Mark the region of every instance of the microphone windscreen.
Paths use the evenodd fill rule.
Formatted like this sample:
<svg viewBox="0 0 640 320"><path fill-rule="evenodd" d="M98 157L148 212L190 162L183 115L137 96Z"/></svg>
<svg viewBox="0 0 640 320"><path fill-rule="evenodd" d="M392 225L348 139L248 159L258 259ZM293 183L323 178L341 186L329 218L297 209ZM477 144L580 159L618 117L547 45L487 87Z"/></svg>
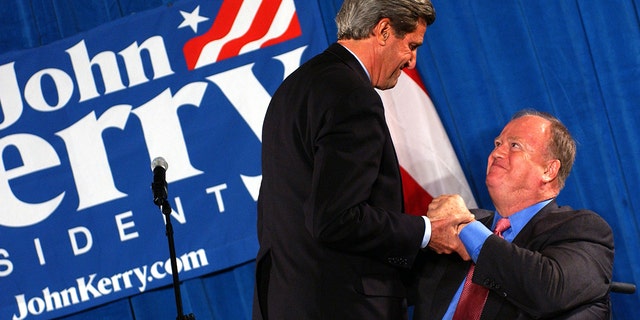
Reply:
<svg viewBox="0 0 640 320"><path fill-rule="evenodd" d="M156 157L151 163L151 170L154 171L157 166L158 168L158 166L162 168L166 171L168 168L168 164L164 158L162 157Z"/></svg>

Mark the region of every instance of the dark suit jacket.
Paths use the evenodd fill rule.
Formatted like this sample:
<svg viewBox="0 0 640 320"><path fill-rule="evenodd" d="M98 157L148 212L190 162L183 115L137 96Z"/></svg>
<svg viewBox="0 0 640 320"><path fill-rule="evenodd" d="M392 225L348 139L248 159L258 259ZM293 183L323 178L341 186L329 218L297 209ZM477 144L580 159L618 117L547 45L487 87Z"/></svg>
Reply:
<svg viewBox="0 0 640 320"><path fill-rule="evenodd" d="M480 319L609 319L609 287L612 275L614 249L612 232L608 224L596 214L587 210L574 210L567 206L559 207L554 200L538 212L510 243L494 235L489 236L480 252L473 276L473 282L489 288L490 292ZM428 253L419 258L415 265L419 276L414 319L441 319L460 284L466 275L470 262L464 262L456 255L437 255ZM483 210L472 210L478 220L490 227L494 213Z"/></svg>
<svg viewBox="0 0 640 320"><path fill-rule="evenodd" d="M423 218L402 214L403 202L399 168L394 149L385 120L382 102L357 59L339 44L334 44L325 51L304 64L283 82L272 98L263 124L262 182L258 204L258 235L260 247L257 257L256 292L254 299L254 319L262 319L267 313L270 319L401 319L406 316L406 287L401 280L402 273L408 271L419 250L425 228Z"/></svg>

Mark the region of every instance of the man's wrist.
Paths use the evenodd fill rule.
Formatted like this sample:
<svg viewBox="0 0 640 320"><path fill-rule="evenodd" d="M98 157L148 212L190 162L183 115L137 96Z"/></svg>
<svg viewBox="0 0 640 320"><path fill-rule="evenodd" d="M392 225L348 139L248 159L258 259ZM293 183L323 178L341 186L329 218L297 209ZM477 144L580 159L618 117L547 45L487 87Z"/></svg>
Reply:
<svg viewBox="0 0 640 320"><path fill-rule="evenodd" d="M473 221L461 229L459 235L461 241L474 262L476 262L479 255L481 249L483 245L486 240L492 233L485 225L478 221Z"/></svg>

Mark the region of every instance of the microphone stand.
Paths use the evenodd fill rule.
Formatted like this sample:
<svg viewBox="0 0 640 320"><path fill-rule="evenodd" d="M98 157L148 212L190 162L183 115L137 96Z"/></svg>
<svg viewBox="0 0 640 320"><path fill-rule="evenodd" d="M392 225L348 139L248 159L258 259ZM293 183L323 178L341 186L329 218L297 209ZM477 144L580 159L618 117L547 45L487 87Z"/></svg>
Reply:
<svg viewBox="0 0 640 320"><path fill-rule="evenodd" d="M176 320L195 320L195 317L192 313L184 316L183 311L180 289L180 285L177 266L177 259L175 250L175 246L173 234L173 229L170 217L172 210L169 203L166 198L167 193L166 182L160 183L158 181L154 181L151 186L154 193L154 203L159 206L162 213L165 217L166 233L168 240L169 249L171 264L173 281L173 285L176 303L177 313Z"/></svg>

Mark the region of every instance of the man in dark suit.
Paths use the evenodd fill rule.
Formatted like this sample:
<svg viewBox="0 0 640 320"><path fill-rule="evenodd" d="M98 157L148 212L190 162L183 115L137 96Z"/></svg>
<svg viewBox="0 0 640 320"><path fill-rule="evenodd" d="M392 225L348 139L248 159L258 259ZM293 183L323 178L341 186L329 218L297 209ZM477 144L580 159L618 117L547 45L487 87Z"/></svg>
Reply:
<svg viewBox="0 0 640 320"><path fill-rule="evenodd" d="M479 319L609 319L609 287L612 275L614 248L612 232L608 224L594 212L587 210L577 210L557 204L555 199L563 187L575 157L575 142L564 125L550 114L526 110L515 115L495 140L495 147L488 159L486 183L497 212L474 210L477 221L461 226L459 237L473 261L464 261L457 255L435 255L427 252L414 264L419 275L414 319L478 319L470 315L459 316L463 312L478 311ZM441 214L440 210L467 211L459 196L447 195L433 200L429 208L429 216ZM498 225L506 225L500 235L490 233ZM467 296L482 297L480 301L466 303ZM473 295L466 295L473 286L481 292ZM465 278L472 279L473 285L465 283ZM475 265L470 277L468 272L471 265Z"/></svg>
<svg viewBox="0 0 640 320"><path fill-rule="evenodd" d="M262 139L262 183L258 203L258 236L260 248L257 256L253 319L407 319L407 289L401 278L408 271L421 248L428 246L439 252L453 252L450 243L455 243L454 226L474 218L468 211L432 222L428 218L404 214L401 178L394 148L385 120L382 101L374 88L383 89L394 87L403 68L415 68L416 49L422 44L425 30L435 19L433 8L429 0L345 0L336 18L338 29L338 42L300 67L283 82L272 98L264 121Z"/></svg>

